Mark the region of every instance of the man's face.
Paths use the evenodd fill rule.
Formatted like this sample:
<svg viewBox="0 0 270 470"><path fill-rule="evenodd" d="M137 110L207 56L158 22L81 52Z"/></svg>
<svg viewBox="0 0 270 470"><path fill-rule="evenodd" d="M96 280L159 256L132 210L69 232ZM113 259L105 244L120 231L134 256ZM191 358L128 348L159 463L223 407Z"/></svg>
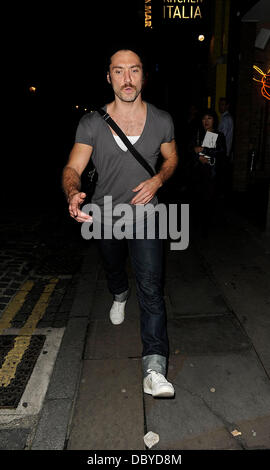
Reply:
<svg viewBox="0 0 270 470"><path fill-rule="evenodd" d="M143 70L141 61L137 54L131 51L123 51L125 50L116 52L111 58L111 62L107 78L108 82L111 84L115 94L121 101L128 102L134 102L141 92L143 84Z"/></svg>
<svg viewBox="0 0 270 470"><path fill-rule="evenodd" d="M224 100L220 100L219 103L219 110L222 115L227 109L226 101Z"/></svg>

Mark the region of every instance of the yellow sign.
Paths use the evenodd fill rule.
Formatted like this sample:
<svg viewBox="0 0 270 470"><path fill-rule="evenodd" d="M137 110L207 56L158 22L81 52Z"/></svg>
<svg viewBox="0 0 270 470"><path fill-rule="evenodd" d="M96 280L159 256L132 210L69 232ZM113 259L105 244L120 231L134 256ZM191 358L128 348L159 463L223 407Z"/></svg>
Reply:
<svg viewBox="0 0 270 470"><path fill-rule="evenodd" d="M152 0L145 0L145 28L150 29L152 29Z"/></svg>
<svg viewBox="0 0 270 470"><path fill-rule="evenodd" d="M203 17L201 7L204 1L205 0L163 0L163 19L170 19L174 20L181 19L179 20L196 19L202 19Z"/></svg>

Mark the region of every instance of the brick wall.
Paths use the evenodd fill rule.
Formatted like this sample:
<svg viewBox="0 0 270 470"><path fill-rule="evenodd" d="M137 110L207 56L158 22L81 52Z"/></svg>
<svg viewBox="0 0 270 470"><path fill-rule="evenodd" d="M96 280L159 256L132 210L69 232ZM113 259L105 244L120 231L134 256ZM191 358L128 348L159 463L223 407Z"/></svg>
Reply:
<svg viewBox="0 0 270 470"><path fill-rule="evenodd" d="M250 117L252 114L252 89L253 85L252 80L252 71L254 52L254 45L256 34L256 25L253 23L243 23L241 26L240 47L239 56L239 68L237 101L235 111L235 122L234 145L233 151L234 155L234 163L233 186L234 190L242 191L246 191L248 172L248 164L250 149L249 139L251 124Z"/></svg>
<svg viewBox="0 0 270 470"><path fill-rule="evenodd" d="M256 65L265 72L270 68L270 40L264 50L260 50L254 46L257 34L262 27L270 29L270 24L254 23L241 23L238 89L235 116L234 162L233 188L237 191L246 191L250 182L251 175L249 169L251 152L255 151L255 160L256 166L252 176L256 178L261 178L270 177L270 102L261 95L261 88L260 84L254 81L252 77L261 78L261 75L253 69L253 65Z"/></svg>

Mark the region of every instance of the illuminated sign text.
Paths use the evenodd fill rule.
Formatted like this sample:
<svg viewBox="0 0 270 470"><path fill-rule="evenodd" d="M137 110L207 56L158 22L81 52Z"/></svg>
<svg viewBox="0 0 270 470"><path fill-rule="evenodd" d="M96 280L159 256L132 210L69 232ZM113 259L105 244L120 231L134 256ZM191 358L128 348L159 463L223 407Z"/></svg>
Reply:
<svg viewBox="0 0 270 470"><path fill-rule="evenodd" d="M149 28L152 29L152 7L151 0L145 0L145 28Z"/></svg>
<svg viewBox="0 0 270 470"><path fill-rule="evenodd" d="M179 19L181 20L190 19L202 19L201 5L205 0L163 0L164 5L163 6L163 19L170 19L175 20Z"/></svg>

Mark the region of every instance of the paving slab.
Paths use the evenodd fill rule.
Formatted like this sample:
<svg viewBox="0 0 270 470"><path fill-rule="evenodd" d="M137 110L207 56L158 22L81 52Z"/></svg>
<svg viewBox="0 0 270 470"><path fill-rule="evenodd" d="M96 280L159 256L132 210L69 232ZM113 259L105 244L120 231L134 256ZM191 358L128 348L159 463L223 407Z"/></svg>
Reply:
<svg viewBox="0 0 270 470"><path fill-rule="evenodd" d="M270 378L270 350L269 346L270 328L269 314L270 310L270 249L259 241L245 223L241 228L241 219L236 221L232 213L230 223L225 226L224 230L215 230L209 240L196 240L196 250L214 277L219 291L224 298L230 310L234 312L253 344Z"/></svg>
<svg viewBox="0 0 270 470"><path fill-rule="evenodd" d="M229 311L228 307L224 301L223 297L217 289L216 285L207 278L205 274L199 280L195 279L191 281L186 281L178 279L171 280L169 285L167 285L167 292L171 301L173 311L178 313L176 315L205 315L207 314L212 315L223 314Z"/></svg>
<svg viewBox="0 0 270 470"><path fill-rule="evenodd" d="M83 359L83 365L80 384L67 448L73 450L86 449L90 450L127 449L144 449L143 437L144 433L144 420L142 390L141 349L139 314L134 286L132 280L129 299L126 305L126 320L120 325L112 325L109 319L109 312L112 302L112 296L108 290L106 281L101 274L97 280L95 296L91 311Z"/></svg>
<svg viewBox="0 0 270 470"><path fill-rule="evenodd" d="M52 399L48 400L45 400L40 417L40 420L31 446L31 450L62 450L65 448L66 436L73 404L72 400L68 399Z"/></svg>
<svg viewBox="0 0 270 470"><path fill-rule="evenodd" d="M26 442L28 437L31 432L31 428L27 429L28 428L21 428L17 429L1 429L0 432L0 450L24 450L26 445Z"/></svg>
<svg viewBox="0 0 270 470"><path fill-rule="evenodd" d="M214 279L210 276L204 259L197 251L192 244L187 250L181 251L170 251L168 245L165 254L165 293L169 298L171 303L172 311L177 313L177 315L188 315L223 314L229 311L228 306L224 301L224 299L218 289Z"/></svg>
<svg viewBox="0 0 270 470"><path fill-rule="evenodd" d="M139 320L128 319L120 325L112 325L108 318L107 321L94 321L89 323L88 336L85 351L85 359L124 358L137 357L141 357L142 348L140 335Z"/></svg>
<svg viewBox="0 0 270 470"><path fill-rule="evenodd" d="M233 315L215 316L211 316L171 319L169 319L167 325L170 344L170 350L173 352L177 351L186 354L201 354L243 351L252 348L252 344L242 328L241 328Z"/></svg>
<svg viewBox="0 0 270 470"><path fill-rule="evenodd" d="M168 377L174 384L176 392L175 398L170 400L159 399L153 400L152 397L145 396L145 409L147 430L157 433L161 439L154 450L161 449L165 450L186 449L190 450L201 449L209 450L218 449L254 449L259 447L267 450L270 445L270 383L254 351L249 351L241 354L235 354L199 356L188 355L182 356L173 355L170 359L170 363ZM231 433L236 429L242 434L234 438Z"/></svg>
<svg viewBox="0 0 270 470"><path fill-rule="evenodd" d="M68 445L68 450L144 450L143 438L144 434L144 419L142 393L142 375L140 359L108 359L84 360L82 376L71 428Z"/></svg>
<svg viewBox="0 0 270 470"><path fill-rule="evenodd" d="M85 349L85 358L88 359L127 357L141 357L142 348L140 334L140 313L136 296L136 292L135 283L131 280L129 297L125 309L125 321L120 325L112 325L109 319L109 313L112 303L112 296L108 290L106 281L99 280L97 283L96 295L94 300L89 323L87 339Z"/></svg>

